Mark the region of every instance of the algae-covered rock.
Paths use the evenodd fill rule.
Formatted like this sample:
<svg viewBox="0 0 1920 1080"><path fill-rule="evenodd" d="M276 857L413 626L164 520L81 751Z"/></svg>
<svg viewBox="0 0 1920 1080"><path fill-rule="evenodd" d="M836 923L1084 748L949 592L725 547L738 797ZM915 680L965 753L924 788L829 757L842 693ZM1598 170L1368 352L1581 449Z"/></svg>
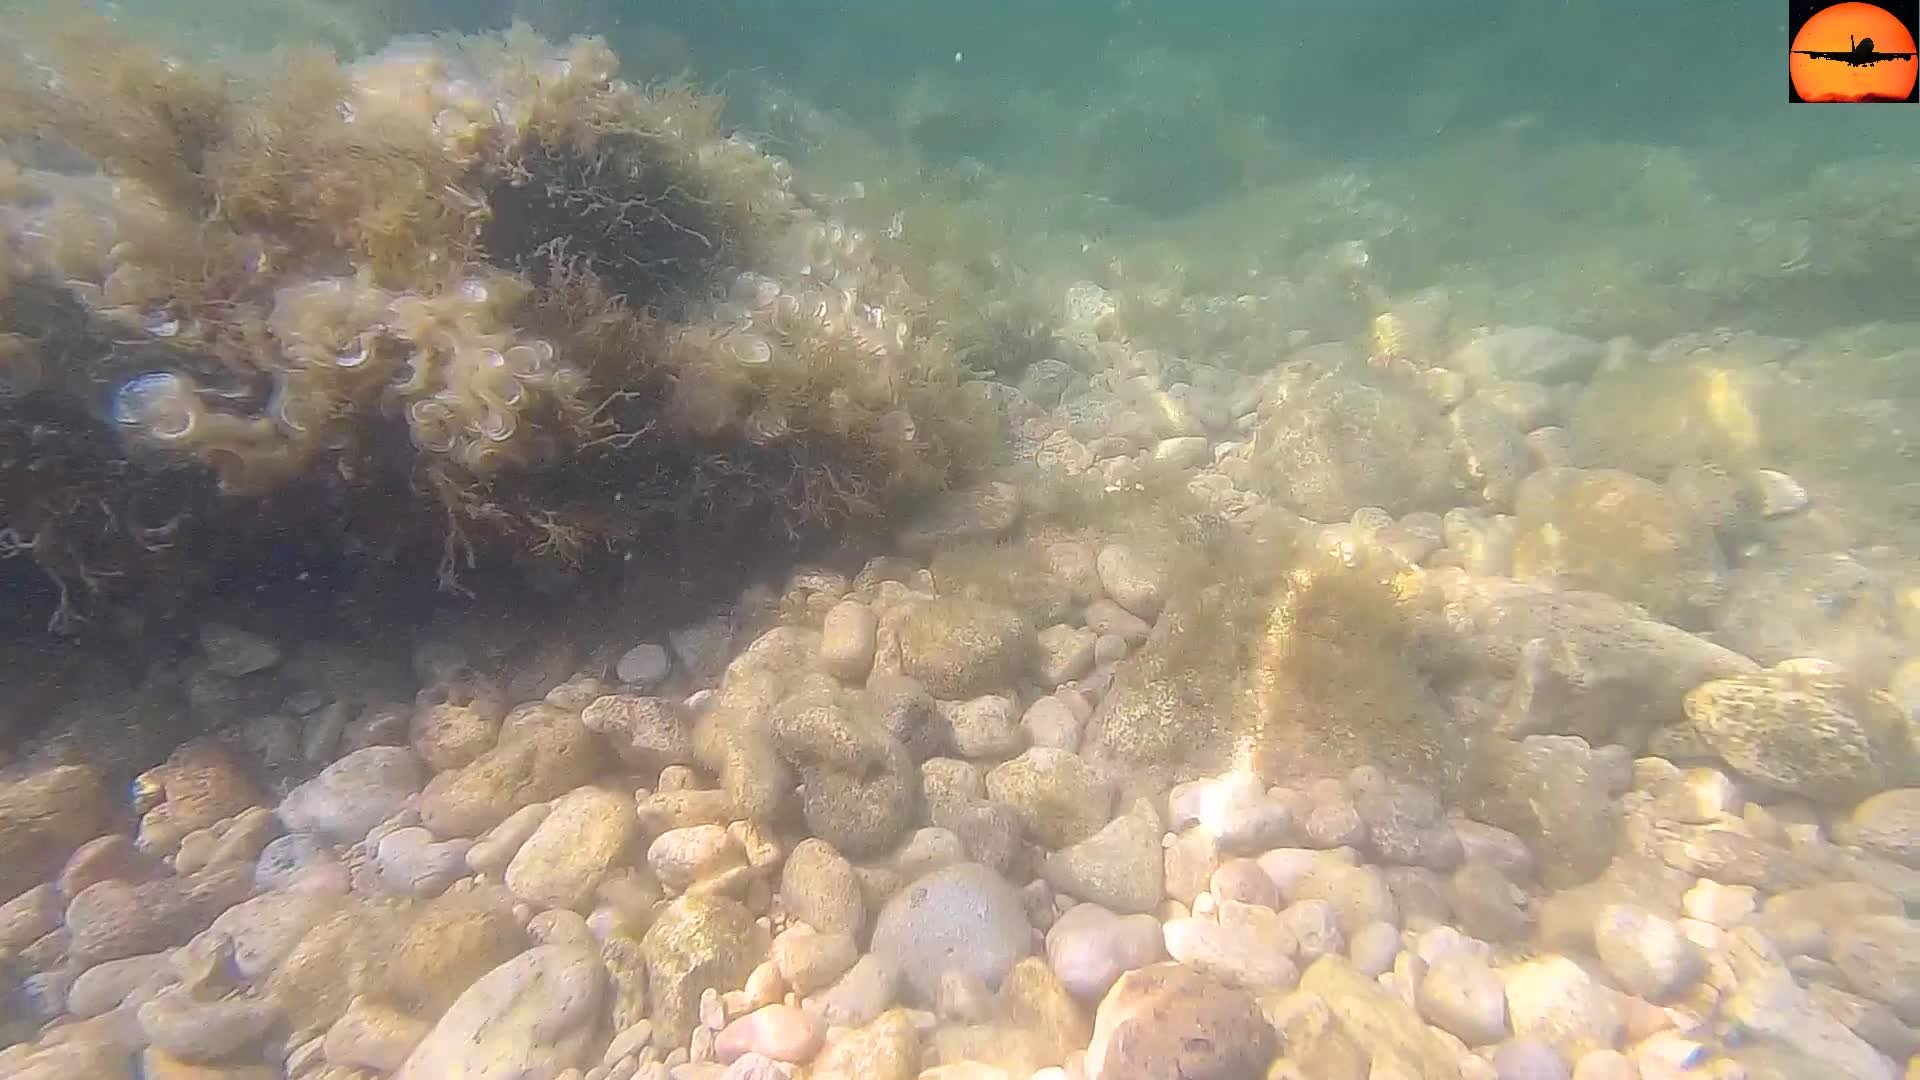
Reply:
<svg viewBox="0 0 1920 1080"><path fill-rule="evenodd" d="M1112 812L1113 792L1109 784L1079 756L1066 751L1044 748L1033 748L991 770L985 778L989 798L1012 809L1029 836L1044 847L1061 848L1088 839L1107 823Z"/></svg>
<svg viewBox="0 0 1920 1080"><path fill-rule="evenodd" d="M778 752L799 774L803 784L802 807L810 832L855 858L875 854L891 846L911 826L920 802L920 772L904 747L881 726L870 710L830 700L817 701L799 696L781 704L770 717L770 730Z"/></svg>
<svg viewBox="0 0 1920 1080"><path fill-rule="evenodd" d="M1040 874L1060 892L1122 914L1154 912L1164 899L1164 861L1159 824L1135 812L1119 816L1079 843L1046 855Z"/></svg>
<svg viewBox="0 0 1920 1080"><path fill-rule="evenodd" d="M1319 373L1301 367L1283 373L1278 407L1263 417L1254 445L1264 491L1288 508L1318 522L1344 521L1361 507L1376 506L1394 514L1423 509L1441 510L1460 501L1461 487L1454 479L1451 461L1451 434L1437 406L1408 390L1369 383L1342 371Z"/></svg>
<svg viewBox="0 0 1920 1080"><path fill-rule="evenodd" d="M1516 500L1515 575L1550 580L1566 588L1599 590L1643 606L1655 616L1683 626L1700 626L1725 593L1725 563L1712 529L1693 517L1657 483L1622 471L1607 469L1582 470L1559 468L1535 472L1520 485Z"/></svg>
<svg viewBox="0 0 1920 1080"><path fill-rule="evenodd" d="M1603 349L1597 342L1550 328L1537 326L1502 326L1480 334L1457 349L1448 360L1448 365L1484 381L1521 380L1548 384L1585 381L1602 359Z"/></svg>
<svg viewBox="0 0 1920 1080"><path fill-rule="evenodd" d="M363 989L369 996L428 1020L436 1019L474 980L520 953L528 941L512 909L511 898L496 887L462 892L449 892L428 901L373 963Z"/></svg>
<svg viewBox="0 0 1920 1080"><path fill-rule="evenodd" d="M1611 796L1608 766L1585 740L1569 736L1532 736L1520 741L1490 740L1479 749L1466 786L1468 811L1473 817L1515 832L1533 843L1541 858L1541 877L1549 884L1560 888L1589 880L1604 870L1614 851L1617 817Z"/></svg>
<svg viewBox="0 0 1920 1080"><path fill-rule="evenodd" d="M1032 627L1014 610L960 597L944 597L909 606L893 615L891 627L898 643L903 673L919 680L934 697L952 701L1000 691L1012 685L1026 670L1034 647Z"/></svg>
<svg viewBox="0 0 1920 1080"><path fill-rule="evenodd" d="M766 932L756 924L752 912L738 902L723 896L693 894L681 897L667 905L641 941L646 960L655 1038L667 1045L681 1044L697 1025L700 996L709 988L724 992L741 988L752 970L767 954Z"/></svg>
<svg viewBox="0 0 1920 1080"><path fill-rule="evenodd" d="M1825 802L1850 802L1870 795L1909 773L1914 749L1907 744L1905 721L1888 695L1878 690L1863 690L1851 679L1818 662L1787 662L1761 673L1706 682L1687 695L1686 716L1715 752L1741 773L1771 786Z"/></svg>

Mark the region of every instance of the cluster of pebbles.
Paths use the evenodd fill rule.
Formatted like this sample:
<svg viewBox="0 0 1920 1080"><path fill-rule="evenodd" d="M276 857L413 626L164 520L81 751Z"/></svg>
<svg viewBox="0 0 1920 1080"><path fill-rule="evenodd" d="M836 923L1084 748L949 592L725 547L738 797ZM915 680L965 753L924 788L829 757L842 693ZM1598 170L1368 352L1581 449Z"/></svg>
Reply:
<svg viewBox="0 0 1920 1080"><path fill-rule="evenodd" d="M1505 787L1451 796L1373 765L1276 784L1239 768L1144 784L1087 749L1117 727L1114 676L1144 650L1178 583L1120 530L1047 539L1067 610L1037 629L1008 607L941 588L926 559L955 542L1028 542L1025 485L1000 481L950 496L856 574L809 568L722 620L672 630L510 700L526 673L445 669L413 705L298 703L287 723L318 770L275 787L235 739L192 741L136 783L132 813L87 764L28 764L0 783L0 949L13 982L0 1078L365 1080L488 1077L552 1080L1330 1078L1661 1080L1683 1076L1889 1080L1920 1067L1920 791L1910 764L1912 708L1831 661L1755 659L1673 625L1711 617L1728 569L1699 552L1701 487L1567 465L1559 384L1600 362L1599 345L1519 330L1412 381L1454 418L1434 431L1338 359L1260 379L1141 368L1059 393L1009 394L1015 482L1049 469L1124 489L1146 469L1187 469L1191 492L1242 525L1304 512L1321 547L1389 556L1447 597L1449 618L1501 656L1502 678L1453 704L1459 725L1482 724ZM207 668L237 679L273 671L279 649L241 629L208 628ZM1590 512L1641 514L1645 527L1601 558L1565 530ZM1345 454L1337 409L1408 426L1409 446ZM1764 496L1756 513L1776 522L1813 512L1789 476L1718 477ZM1471 510L1383 509L1447 489ZM1635 604L1537 582L1599 586L1617 577Z"/></svg>

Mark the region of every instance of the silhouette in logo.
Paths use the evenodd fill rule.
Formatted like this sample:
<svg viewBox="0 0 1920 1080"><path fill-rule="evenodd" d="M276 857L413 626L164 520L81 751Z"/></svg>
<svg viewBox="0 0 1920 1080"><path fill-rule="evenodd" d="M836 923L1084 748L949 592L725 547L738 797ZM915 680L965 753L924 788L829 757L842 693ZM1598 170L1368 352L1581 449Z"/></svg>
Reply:
<svg viewBox="0 0 1920 1080"><path fill-rule="evenodd" d="M1854 43L1850 34L1850 48L1844 51L1791 50L1794 54L1807 56L1819 59L1837 61L1853 66L1871 66L1885 61L1915 58L1916 52L1875 52L1873 39L1869 37Z"/></svg>
<svg viewBox="0 0 1920 1080"><path fill-rule="evenodd" d="M1853 0L1822 4L1817 0L1790 0L1788 67L1791 102L1914 102L1920 57L1916 55L1916 15L1920 6L1915 0Z"/></svg>

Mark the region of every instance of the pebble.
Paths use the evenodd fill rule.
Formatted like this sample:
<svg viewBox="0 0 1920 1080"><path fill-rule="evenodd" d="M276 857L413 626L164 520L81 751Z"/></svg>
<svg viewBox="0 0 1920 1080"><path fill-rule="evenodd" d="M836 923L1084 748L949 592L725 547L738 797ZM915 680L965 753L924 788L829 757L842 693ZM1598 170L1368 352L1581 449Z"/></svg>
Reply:
<svg viewBox="0 0 1920 1080"><path fill-rule="evenodd" d="M1064 625L1054 625L1041 630L1037 636L1037 654L1035 670L1043 686L1051 688L1083 677L1091 672L1096 662L1095 649L1097 636L1092 630Z"/></svg>
<svg viewBox="0 0 1920 1080"><path fill-rule="evenodd" d="M1293 835L1294 823L1292 809L1270 796L1262 780L1251 774L1238 772L1177 785L1168 794L1169 824L1175 832L1195 825L1213 837L1222 853L1251 856L1285 842Z"/></svg>
<svg viewBox="0 0 1920 1080"><path fill-rule="evenodd" d="M1114 794L1108 784L1081 757L1063 750L1032 748L986 773L987 792L992 801L1006 805L1017 815L1025 832L1042 846L1058 849L1089 838L1110 820Z"/></svg>
<svg viewBox="0 0 1920 1080"><path fill-rule="evenodd" d="M1291 958L1296 946L1275 912L1223 900L1220 922L1198 917L1176 918L1165 923L1163 930L1167 955L1230 985L1261 992L1289 989L1298 979L1298 969Z"/></svg>
<svg viewBox="0 0 1920 1080"><path fill-rule="evenodd" d="M306 833L290 833L268 843L261 851L254 864L254 883L258 888L269 891L298 889L325 892L345 892L348 886L347 868L320 838Z"/></svg>
<svg viewBox="0 0 1920 1080"><path fill-rule="evenodd" d="M745 1054L758 1054L770 1059L799 1064L810 1060L819 1052L825 1031L818 1018L798 1008L782 1004L772 1004L756 1010L727 1024L716 1037L714 1049L717 1060L731 1063Z"/></svg>
<svg viewBox="0 0 1920 1080"><path fill-rule="evenodd" d="M1429 966L1418 986L1418 1007L1423 1016L1431 1023L1456 1036L1472 1047L1499 1043L1508 1033L1505 988L1497 975L1482 961L1467 955L1453 955Z"/></svg>
<svg viewBox="0 0 1920 1080"><path fill-rule="evenodd" d="M796 919L823 933L843 933L855 938L863 935L867 925L866 904L852 865L826 842L810 838L796 844L783 867L779 891L781 901L790 918Z"/></svg>
<svg viewBox="0 0 1920 1080"><path fill-rule="evenodd" d="M1372 922L1348 936L1348 960L1356 970L1370 978L1375 977L1392 969L1401 948L1401 933L1392 923Z"/></svg>
<svg viewBox="0 0 1920 1080"><path fill-rule="evenodd" d="M615 667L615 676L621 682L646 691L654 689L666 679L672 665L667 648L656 642L643 642L632 647L620 656Z"/></svg>
<svg viewBox="0 0 1920 1080"><path fill-rule="evenodd" d="M1565 1060L1553 1047L1535 1040L1519 1039L1502 1044L1493 1055L1492 1062L1497 1080L1570 1080L1570 1073Z"/></svg>
<svg viewBox="0 0 1920 1080"><path fill-rule="evenodd" d="M746 865L746 855L725 827L710 824L671 830L660 834L649 847L646 856L647 865L666 888L674 892L684 891L697 882L715 877L729 870Z"/></svg>
<svg viewBox="0 0 1920 1080"><path fill-rule="evenodd" d="M345 1069L368 1069L384 1074L398 1070L431 1030L432 1023L358 995L352 1000L344 1014L330 1026L324 1037L322 1050L328 1064Z"/></svg>
<svg viewBox="0 0 1920 1080"><path fill-rule="evenodd" d="M1053 922L1046 935L1046 953L1052 969L1069 992L1084 1001L1096 1001L1125 973L1158 961L1165 957L1162 925L1151 914L1120 916L1097 904L1076 904Z"/></svg>
<svg viewBox="0 0 1920 1080"><path fill-rule="evenodd" d="M825 991L807 1000L807 1007L817 1012L823 1021L832 1026L858 1026L872 1022L893 1005L900 986L900 974L897 968L872 952L863 956Z"/></svg>
<svg viewBox="0 0 1920 1080"><path fill-rule="evenodd" d="M466 872L466 856L472 842L464 839L437 840L432 832L418 824L388 828L384 826L369 834L368 843L373 848L373 857L365 870L371 873L370 881L356 877L356 887L402 895L432 895L444 890L453 880Z"/></svg>
<svg viewBox="0 0 1920 1080"><path fill-rule="evenodd" d="M1517 964L1501 971L1506 986L1509 1018L1516 1036L1547 1042L1574 1060L1589 1050L1618 1048L1625 1033L1625 1018L1613 991L1594 981L1583 968L1567 957L1554 955Z"/></svg>
<svg viewBox="0 0 1920 1080"><path fill-rule="evenodd" d="M1704 966L1699 951L1675 922L1632 905L1618 904L1603 907L1596 917L1593 934L1597 953L1610 975L1627 991L1655 1002L1668 1000L1689 990L1702 972Z"/></svg>
<svg viewBox="0 0 1920 1080"><path fill-rule="evenodd" d="M1725 885L1707 878L1700 878L1682 897L1682 909L1687 917L1725 928L1733 927L1752 917L1758 908L1758 891L1751 886L1737 885Z"/></svg>
<svg viewBox="0 0 1920 1080"><path fill-rule="evenodd" d="M1019 753L1026 746L1026 733L1020 722L1021 712L1012 699L999 695L987 695L964 701L942 704L941 709L951 731L952 744L959 755L971 759L1000 760Z"/></svg>
<svg viewBox="0 0 1920 1080"><path fill-rule="evenodd" d="M1020 721L1032 746L1049 748L1072 752L1079 747L1084 720L1060 697L1049 695L1036 699L1023 713Z"/></svg>
<svg viewBox="0 0 1920 1080"><path fill-rule="evenodd" d="M877 644L878 620L872 609L861 601L841 600L828 610L823 620L820 644L820 658L825 669L842 680L856 682L865 679L873 664Z"/></svg>

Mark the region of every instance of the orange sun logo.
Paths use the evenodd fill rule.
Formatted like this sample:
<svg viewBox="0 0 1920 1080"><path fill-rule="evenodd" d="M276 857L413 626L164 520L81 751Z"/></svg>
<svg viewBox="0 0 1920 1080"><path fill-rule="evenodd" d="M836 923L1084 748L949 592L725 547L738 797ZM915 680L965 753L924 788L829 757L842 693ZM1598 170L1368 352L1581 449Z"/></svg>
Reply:
<svg viewBox="0 0 1920 1080"><path fill-rule="evenodd" d="M1919 65L1914 35L1907 25L1884 8L1866 2L1843 2L1819 10L1800 27L1790 46L1789 71L1793 89L1800 100L1810 102L1908 101L1913 97Z"/></svg>

